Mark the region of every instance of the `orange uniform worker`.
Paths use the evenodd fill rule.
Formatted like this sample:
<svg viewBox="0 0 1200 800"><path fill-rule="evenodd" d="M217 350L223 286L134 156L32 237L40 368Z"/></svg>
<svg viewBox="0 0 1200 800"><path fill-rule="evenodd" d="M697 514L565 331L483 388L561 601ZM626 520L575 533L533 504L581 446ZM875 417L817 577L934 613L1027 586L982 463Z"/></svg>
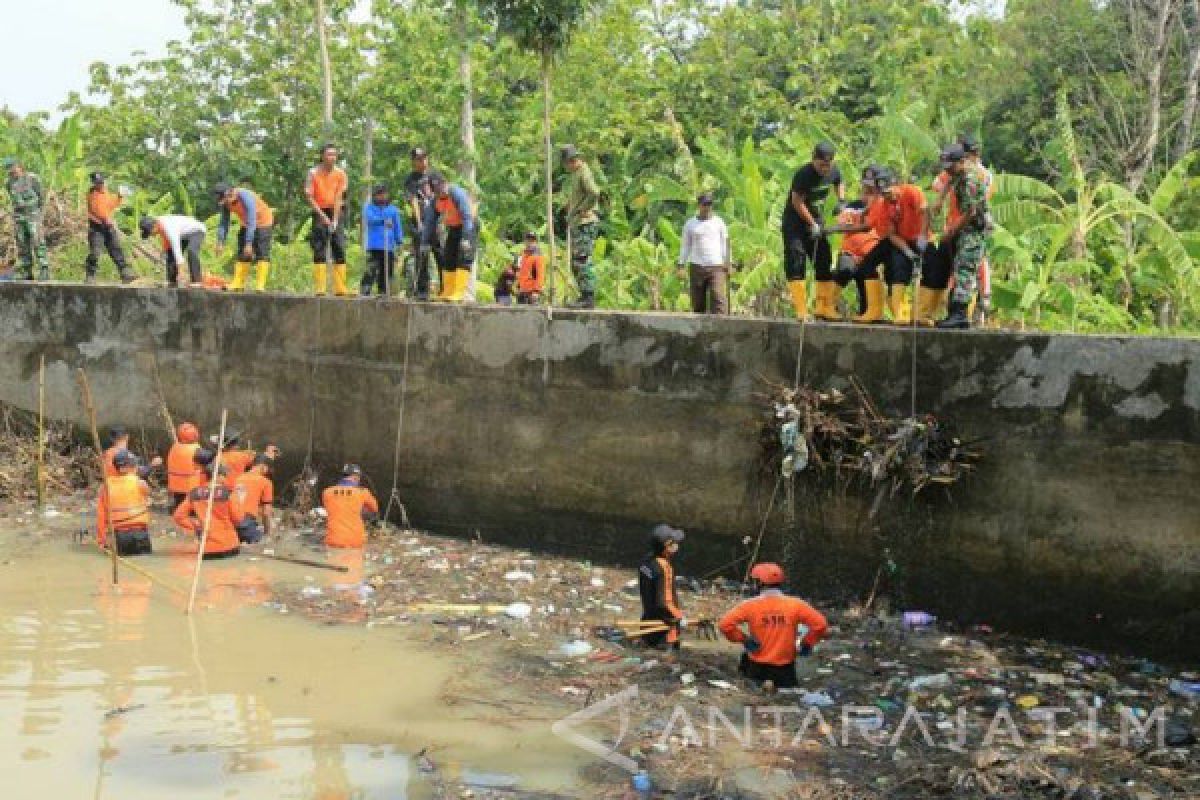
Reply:
<svg viewBox="0 0 1200 800"><path fill-rule="evenodd" d="M118 229L115 222L115 215L124 200L120 193L110 192L106 187L104 173L94 172L90 175L91 185L86 198L88 221L88 232L87 237L89 252L85 260L85 282L94 283L100 257L105 250L116 265L122 283L131 283L135 277L130 269L120 242Z"/></svg>
<svg viewBox="0 0 1200 800"><path fill-rule="evenodd" d="M114 477L121 473L115 462L115 455L124 450L128 450L129 444L129 434L123 426L114 426L109 429L109 446L104 452L103 456L105 477ZM138 476L144 479L152 469L159 467L163 464L162 458L156 456L148 466L138 466Z"/></svg>
<svg viewBox="0 0 1200 800"><path fill-rule="evenodd" d="M204 471L202 466L196 462L195 457L200 448L200 431L192 422L184 422L178 426L176 441L170 448L166 459L167 489L171 497L172 508L178 507L190 491L204 482Z"/></svg>
<svg viewBox="0 0 1200 800"><path fill-rule="evenodd" d="M837 262L838 269L854 270L878 244L880 239L874 229L863 230L868 205L874 198L872 193L864 190L864 200L846 207L837 217L837 226L852 231L842 235ZM816 315L822 319L837 319L836 307L827 309L828 316ZM866 311L865 298L860 296L860 315Z"/></svg>
<svg viewBox="0 0 1200 800"><path fill-rule="evenodd" d="M884 266L883 280L887 284L886 303L890 307L893 323L904 324L910 320L910 303L907 290L916 265L928 242L928 215L924 192L915 185L897 183L890 171L881 168L873 172L872 180L880 198L868 206L862 230L872 229L881 240L854 270L839 270L836 277L842 287L852 280L863 280L866 299L866 312L854 321L869 323L883 321L885 301L884 284L879 281L878 267Z"/></svg>
<svg viewBox="0 0 1200 800"><path fill-rule="evenodd" d="M214 189L220 212L217 234L218 250L223 251L231 224L231 215L237 217L241 225L238 235L234 279L228 285L229 291L242 291L245 287L251 263L256 263L255 287L257 291L265 290L269 272L274 219L273 211L263 199L250 189L234 187L226 183L220 183Z"/></svg>
<svg viewBox="0 0 1200 800"><path fill-rule="evenodd" d="M115 535L118 554L124 556L143 554L153 552L148 530L150 519L149 507L150 497L150 487L137 474L137 458L127 450L122 449L114 454L113 462L117 471L115 475L105 477L97 502L97 542L102 547L108 547L107 535L110 525Z"/></svg>
<svg viewBox="0 0 1200 800"><path fill-rule="evenodd" d="M530 231L525 234L525 246L519 260L516 278L517 300L519 304L537 305L544 288L546 276L546 260L539 247L536 233Z"/></svg>
<svg viewBox="0 0 1200 800"><path fill-rule="evenodd" d="M313 282L315 295L325 295L327 291L327 264L332 260L334 292L340 297L352 294L347 284L346 247L343 218L348 181L347 173L336 165L340 152L335 145L327 143L321 148L319 163L308 171L305 182L305 194L313 212L310 233L310 243L313 254Z"/></svg>
<svg viewBox="0 0 1200 800"><path fill-rule="evenodd" d="M241 432L230 428L225 434L224 447L222 454L222 464L224 468L226 486L231 489L235 488L238 478L251 468L259 454L255 451L241 448ZM272 444L268 444L264 449L263 453L270 459L278 458L280 452L279 448ZM215 434L210 437L211 446L215 449L218 445L218 438Z"/></svg>
<svg viewBox="0 0 1200 800"><path fill-rule="evenodd" d="M685 537L684 532L665 524L654 527L650 537L650 554L638 567L639 591L643 608L642 621L659 621L668 626L668 630L646 635L641 638L648 647L660 647L664 645L672 649L679 649L679 632L684 623L684 615L679 603L672 560Z"/></svg>
<svg viewBox="0 0 1200 800"><path fill-rule="evenodd" d="M204 548L204 559L224 558L238 555L240 547L236 526L244 516L232 490L219 481L210 495L210 484L214 463L205 467L209 477L204 484L193 489L171 515L180 528L201 537L211 495L212 511L208 535ZM225 468L221 464L220 471L224 474Z"/></svg>
<svg viewBox="0 0 1200 800"><path fill-rule="evenodd" d="M245 517L236 526L239 539L242 543L251 544L261 541L264 535L270 534L274 487L270 475L272 458L264 453L256 457L250 469L236 479L234 489L237 501Z"/></svg>
<svg viewBox="0 0 1200 800"><path fill-rule="evenodd" d="M774 563L759 563L751 571L751 576L760 584L760 595L743 602L726 614L718 623L718 628L729 641L743 644L744 650L739 666L740 672L752 681L759 682L766 688L795 688L798 684L794 661L797 657L797 627L804 626L807 630L798 655L805 656L826 636L828 629L826 618L803 600L783 594L781 589L784 579L783 569Z"/></svg>
<svg viewBox="0 0 1200 800"><path fill-rule="evenodd" d="M325 489L322 494L322 506L326 513L326 533L325 544L330 547L347 548L362 548L366 540L365 517L378 515L379 511L378 502L370 490L362 486L362 470L358 465L348 464L343 467L342 476L338 483Z"/></svg>

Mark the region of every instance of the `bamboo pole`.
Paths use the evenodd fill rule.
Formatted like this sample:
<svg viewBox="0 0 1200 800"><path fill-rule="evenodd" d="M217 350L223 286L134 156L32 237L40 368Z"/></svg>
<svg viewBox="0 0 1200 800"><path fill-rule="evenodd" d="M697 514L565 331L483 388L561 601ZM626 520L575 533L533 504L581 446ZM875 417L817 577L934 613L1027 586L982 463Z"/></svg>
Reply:
<svg viewBox="0 0 1200 800"><path fill-rule="evenodd" d="M40 512L44 507L46 498L47 480L45 458L45 360L44 353L40 358L39 371L38 437L36 477L37 506Z"/></svg>
<svg viewBox="0 0 1200 800"><path fill-rule="evenodd" d="M326 569L341 572L349 572L349 566L332 564L325 562L315 560L263 552L258 555L263 558L284 562Z"/></svg>
<svg viewBox="0 0 1200 800"><path fill-rule="evenodd" d="M224 439L227 420L227 409L223 409L218 437L218 448L212 466L212 476L210 480L208 499L199 547L196 560L191 588L185 613L190 615L193 609L199 580L202 562L210 527L217 483L220 479L220 467L225 443Z"/></svg>
<svg viewBox="0 0 1200 800"><path fill-rule="evenodd" d="M161 578L144 568L123 557L118 556L117 559L121 564L148 579L153 583L165 589L183 596L187 596L187 590L183 588L170 583ZM97 543L97 547L102 552L106 552L105 548L100 548Z"/></svg>
<svg viewBox="0 0 1200 800"><path fill-rule="evenodd" d="M104 457L104 450L102 446L97 424L96 415L89 382L84 368L78 368L78 377L81 387L83 401L88 418L101 479L101 491L107 491L106 467ZM107 529L108 549L111 555L112 581L114 585L119 584L117 546L115 530L112 523L111 516L107 515L104 521Z"/></svg>
<svg viewBox="0 0 1200 800"><path fill-rule="evenodd" d="M162 387L157 356L155 353L154 358L154 375L156 388L160 403L160 413L163 417L173 444L178 442L176 429L166 401L165 394Z"/></svg>

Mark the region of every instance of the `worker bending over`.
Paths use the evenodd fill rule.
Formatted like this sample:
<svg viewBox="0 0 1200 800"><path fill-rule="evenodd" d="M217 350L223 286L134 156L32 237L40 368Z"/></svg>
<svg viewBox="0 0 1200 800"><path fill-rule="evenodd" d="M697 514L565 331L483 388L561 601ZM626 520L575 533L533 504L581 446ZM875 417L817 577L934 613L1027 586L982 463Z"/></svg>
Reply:
<svg viewBox="0 0 1200 800"><path fill-rule="evenodd" d="M436 246L438 224L444 225L446 233L441 262L444 268L442 290L436 299L456 303L461 302L468 289L478 236L478 222L476 210L468 193L460 186L449 183L441 174L435 173L429 179L435 198L430 215L422 226L423 244L432 247Z"/></svg>
<svg viewBox="0 0 1200 800"><path fill-rule="evenodd" d="M131 283L135 277L130 269L120 242L119 233L115 220L115 214L124 201L123 194L111 192L107 189L103 173L93 172L90 176L91 185L86 198L88 225L87 241L89 253L85 260L85 283L94 283L100 257L106 251L118 269L120 280L124 283Z"/></svg>
<svg viewBox="0 0 1200 800"><path fill-rule="evenodd" d="M270 476L271 472L272 460L266 453L258 454L249 470L237 477L234 488L235 498L245 516L236 526L238 537L242 543L251 544L259 542L265 535L269 536L271 531L274 487Z"/></svg>
<svg viewBox="0 0 1200 800"><path fill-rule="evenodd" d="M658 621L666 625L668 630L645 635L642 639L648 647L667 647L676 651L680 647L679 634L684 622L684 615L680 607L675 582L675 576L672 560L685 537L684 532L661 523L653 529L650 538L650 555L639 565L638 580L643 610L641 620L646 621Z"/></svg>
<svg viewBox="0 0 1200 800"><path fill-rule="evenodd" d="M170 495L172 511L180 505L190 491L204 482L204 469L195 459L196 454L200 449L200 432L196 425L190 422L183 422L178 427L175 443L170 447L166 460L167 488Z"/></svg>
<svg viewBox="0 0 1200 800"><path fill-rule="evenodd" d="M235 429L227 429L225 434L221 459L222 463L225 468L226 482L227 487L231 489L236 486L237 479L255 463L259 453L251 449L243 448L241 432ZM262 452L270 459L275 459L281 454L279 448L272 444L267 444ZM214 449L218 447L218 438L215 434L209 438L211 445Z"/></svg>
<svg viewBox="0 0 1200 800"><path fill-rule="evenodd" d="M223 464L209 463L206 467L206 482L192 490L172 514L172 518L181 529L201 537L210 502L212 509L207 538L204 542L203 559L216 559L237 556L240 551L240 542L236 526L242 521L244 515L231 489L218 480L214 486L211 482L214 468L219 468L218 477L225 477L225 468Z"/></svg>
<svg viewBox="0 0 1200 800"><path fill-rule="evenodd" d="M105 478L97 501L97 542L103 549L109 545L107 537L110 526L115 536L117 553L122 556L146 554L153 552L148 530L150 519L150 487L138 474L138 462L136 456L122 448L114 454L113 461L116 473Z"/></svg>
<svg viewBox="0 0 1200 800"><path fill-rule="evenodd" d="M346 248L342 219L345 197L348 186L348 177L342 169L336 166L340 152L334 144L325 144L321 149L319 163L306 174L305 193L313 212L311 225L310 242L313 253L313 282L315 295L325 295L327 291L327 265L332 261L334 291L339 297L351 294L347 285Z"/></svg>
<svg viewBox="0 0 1200 800"><path fill-rule="evenodd" d="M724 616L718 623L719 630L729 641L742 644L744 648L738 670L750 680L760 684L768 692L778 688L795 688L798 684L796 670L798 625L808 629L801 642L799 656L809 656L814 646L826 636L828 625L825 617L806 602L783 594L784 571L776 563L759 563L751 571L751 577L760 585L759 595L738 605Z"/></svg>
<svg viewBox="0 0 1200 800"><path fill-rule="evenodd" d="M214 189L220 211L217 235L218 248L222 253L229 233L232 215L237 217L241 225L238 235L234 278L227 288L232 291L244 291L251 264L257 263L255 285L257 291L265 290L269 273L274 217L272 209L263 199L250 189L234 187L226 183L220 183Z"/></svg>
<svg viewBox="0 0 1200 800"><path fill-rule="evenodd" d="M203 223L193 217L182 215L166 215L155 218L144 216L139 220L139 229L143 240L158 235L166 266L167 286L174 289L178 286L179 270L186 264L188 271L189 285L193 288L200 288L203 283L201 252L206 235L206 229Z"/></svg>
<svg viewBox="0 0 1200 800"><path fill-rule="evenodd" d="M326 488L322 494L322 506L326 513L326 532L325 543L328 547L345 548L362 548L366 541L365 519L375 519L379 512L378 502L372 492L362 485L362 470L358 465L348 464L343 467L341 477L335 485Z"/></svg>
<svg viewBox="0 0 1200 800"><path fill-rule="evenodd" d="M536 233L528 230L524 237L524 249L520 256L516 276L517 303L525 305L537 305L544 290L546 275L546 259L540 250Z"/></svg>

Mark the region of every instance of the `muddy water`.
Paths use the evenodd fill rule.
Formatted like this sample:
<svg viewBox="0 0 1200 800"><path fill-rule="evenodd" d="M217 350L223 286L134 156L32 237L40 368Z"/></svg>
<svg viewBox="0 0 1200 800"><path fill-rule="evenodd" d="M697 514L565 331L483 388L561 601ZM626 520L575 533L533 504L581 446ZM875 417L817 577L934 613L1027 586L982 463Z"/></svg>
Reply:
<svg viewBox="0 0 1200 800"><path fill-rule="evenodd" d="M581 755L549 732L552 711L523 705L524 720L496 719L497 709L444 702L447 685L471 685L475 696L489 696L487 665L420 652L399 630L316 625L265 607L277 582L310 580L333 591L332 580L303 567L260 561L206 562L196 614L184 616L184 597L127 571L113 588L105 559L69 543L70 532L39 525L0 525L0 770L4 798L112 798L122 800L229 798L394 800L435 796L438 780L452 781L465 770L517 775L524 788L565 791L574 784ZM183 588L195 560L169 539L154 555L137 561L164 580ZM413 755L427 746L439 770L434 775L420 769Z"/></svg>

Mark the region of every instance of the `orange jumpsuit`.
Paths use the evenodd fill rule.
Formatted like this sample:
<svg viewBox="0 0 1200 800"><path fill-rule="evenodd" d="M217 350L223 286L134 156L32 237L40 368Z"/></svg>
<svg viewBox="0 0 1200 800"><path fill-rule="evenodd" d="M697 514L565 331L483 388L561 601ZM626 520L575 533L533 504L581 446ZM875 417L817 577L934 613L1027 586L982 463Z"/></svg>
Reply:
<svg viewBox="0 0 1200 800"><path fill-rule="evenodd" d="M236 528L237 523L243 519L244 515L231 490L223 485L218 485L213 496L212 507L212 516L204 551L205 555L228 553L238 550L240 543ZM180 528L197 535L201 534L209 500L209 487L205 485L193 489L171 516Z"/></svg>
<svg viewBox="0 0 1200 800"><path fill-rule="evenodd" d="M322 505L327 513L325 544L330 547L359 548L364 546L366 539L366 530L362 512L379 513L379 507L376 499L370 490L362 486L346 483L340 483L325 489L322 495Z"/></svg>
<svg viewBox="0 0 1200 800"><path fill-rule="evenodd" d="M796 656L796 640L797 626L803 625L809 630L802 641L811 647L824 638L828 630L826 618L803 600L785 595L779 589L766 589L757 597L744 601L725 615L718 623L719 630L730 642L741 643L747 639L740 626L744 624L749 628L749 632L760 644L759 649L747 655L752 662L771 666L786 666L794 663Z"/></svg>

